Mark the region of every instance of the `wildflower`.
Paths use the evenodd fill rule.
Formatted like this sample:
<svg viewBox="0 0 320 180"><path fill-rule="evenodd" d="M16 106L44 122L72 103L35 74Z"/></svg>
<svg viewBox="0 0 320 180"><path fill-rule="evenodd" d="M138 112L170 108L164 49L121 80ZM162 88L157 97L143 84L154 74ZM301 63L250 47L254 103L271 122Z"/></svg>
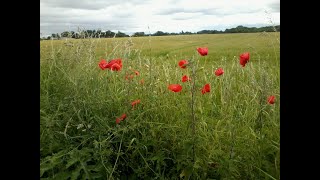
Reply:
<svg viewBox="0 0 320 180"><path fill-rule="evenodd" d="M122 119L120 118L116 118L116 124L119 124Z"/></svg>
<svg viewBox="0 0 320 180"><path fill-rule="evenodd" d="M120 59L114 59L110 61L109 61L107 65L104 67L112 70L117 70L115 71L121 70L122 66L122 60ZM115 65L116 64L118 65Z"/></svg>
<svg viewBox="0 0 320 180"><path fill-rule="evenodd" d="M221 68L219 68L215 71L215 75L218 76L222 75L224 72L225 71Z"/></svg>
<svg viewBox="0 0 320 180"><path fill-rule="evenodd" d="M242 53L240 56L240 64L243 66L241 67L245 67L246 63L248 63L250 57L249 52L244 52L246 53Z"/></svg>
<svg viewBox="0 0 320 180"><path fill-rule="evenodd" d="M111 66L111 70L114 71L120 71L121 70L121 66L119 64L115 63Z"/></svg>
<svg viewBox="0 0 320 180"><path fill-rule="evenodd" d="M135 71L135 74L138 75L140 74L139 71Z"/></svg>
<svg viewBox="0 0 320 180"><path fill-rule="evenodd" d="M202 89L202 94L205 94L206 92L210 92L210 84L205 84L205 85Z"/></svg>
<svg viewBox="0 0 320 180"><path fill-rule="evenodd" d="M174 92L180 92L182 90L182 86L178 84L172 84L168 86L168 89Z"/></svg>
<svg viewBox="0 0 320 180"><path fill-rule="evenodd" d="M118 124L125 119L126 119L126 114L123 114L120 118L116 118L116 124Z"/></svg>
<svg viewBox="0 0 320 180"><path fill-rule="evenodd" d="M137 100L136 100L131 103L132 107L133 109L134 107L134 106L140 103L140 99L139 99Z"/></svg>
<svg viewBox="0 0 320 180"><path fill-rule="evenodd" d="M106 69L106 65L109 63L105 62L107 61L103 59L99 62L98 66L99 64L99 66L102 70Z"/></svg>
<svg viewBox="0 0 320 180"><path fill-rule="evenodd" d="M186 82L192 80L186 75L185 74L182 78L182 82Z"/></svg>
<svg viewBox="0 0 320 180"><path fill-rule="evenodd" d="M268 103L270 104L274 104L275 102L275 96L269 96L268 99Z"/></svg>
<svg viewBox="0 0 320 180"><path fill-rule="evenodd" d="M178 64L181 68L185 69L187 66L188 65L188 61L186 60L180 60Z"/></svg>
<svg viewBox="0 0 320 180"><path fill-rule="evenodd" d="M126 119L127 115L126 117L126 114L124 114L121 116L122 120Z"/></svg>
<svg viewBox="0 0 320 180"><path fill-rule="evenodd" d="M198 48L197 49L197 50L201 56L206 56L208 53L208 48L206 47L200 48L202 47Z"/></svg>
<svg viewBox="0 0 320 180"><path fill-rule="evenodd" d="M134 77L134 75L126 75L125 78L127 80L132 80Z"/></svg>

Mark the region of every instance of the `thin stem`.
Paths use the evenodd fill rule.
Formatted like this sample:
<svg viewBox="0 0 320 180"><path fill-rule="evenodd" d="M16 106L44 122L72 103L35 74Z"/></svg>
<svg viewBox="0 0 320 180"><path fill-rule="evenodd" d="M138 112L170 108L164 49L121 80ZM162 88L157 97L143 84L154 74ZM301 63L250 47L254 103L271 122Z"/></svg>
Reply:
<svg viewBox="0 0 320 180"><path fill-rule="evenodd" d="M109 174L109 178L107 179L111 179L113 173L117 164L117 163L119 156L122 144L123 137L124 131L123 131L122 135L121 140L118 151L116 161L110 175Z"/></svg>
<svg viewBox="0 0 320 180"><path fill-rule="evenodd" d="M191 103L191 118L192 134L193 139L192 152L192 159L193 165L195 162L195 123L196 119L195 114L195 108L194 103L195 105L195 92L196 86L195 88L196 72L196 65L194 61L193 61L192 66L192 83L191 96L192 94ZM194 60L194 58L192 59Z"/></svg>

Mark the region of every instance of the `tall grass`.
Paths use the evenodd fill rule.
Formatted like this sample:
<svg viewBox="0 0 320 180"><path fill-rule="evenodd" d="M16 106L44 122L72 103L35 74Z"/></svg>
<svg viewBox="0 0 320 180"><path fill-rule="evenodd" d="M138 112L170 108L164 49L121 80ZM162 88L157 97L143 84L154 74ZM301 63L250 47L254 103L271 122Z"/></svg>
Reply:
<svg viewBox="0 0 320 180"><path fill-rule="evenodd" d="M255 33L247 34L200 35L164 37L152 37L48 41L41 41L40 82L40 155L40 177L44 179L205 179L280 179L280 105L279 44L274 37L279 37L279 33ZM192 82L181 83L182 74L192 77L192 68L180 69L177 63L182 59L192 60L192 56L199 61L194 88L194 102L192 102ZM108 60L121 57L124 65L121 71L100 70L98 64L101 58ZM245 68L240 67L238 55L246 51L250 52L251 58ZM203 46L209 47L209 54L204 58L197 57L196 48ZM167 89L168 85L180 83L184 88L178 94ZM201 94L201 89L205 83L211 83L211 93ZM196 119L194 131L195 137L190 131L192 110ZM125 75L135 70L141 72L131 80L126 80ZM218 77L214 75L214 70L221 66L226 73ZM276 103L271 105L266 102L269 95L276 95ZM124 112L128 117L119 124L114 123ZM141 99L141 103L132 109L131 102ZM144 83L139 82L143 79Z"/></svg>

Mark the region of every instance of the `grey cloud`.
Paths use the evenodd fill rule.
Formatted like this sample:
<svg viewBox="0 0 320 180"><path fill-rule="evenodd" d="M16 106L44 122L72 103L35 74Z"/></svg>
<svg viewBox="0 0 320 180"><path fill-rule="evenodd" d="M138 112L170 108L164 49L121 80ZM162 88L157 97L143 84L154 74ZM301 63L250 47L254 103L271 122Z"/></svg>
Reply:
<svg viewBox="0 0 320 180"><path fill-rule="evenodd" d="M56 1L48 0L41 0L40 2L44 4L48 7L57 8L65 8L80 9L97 10L102 9L109 5L115 5L111 2L109 2L101 0L93 0L89 1L85 0L54 0Z"/></svg>
<svg viewBox="0 0 320 180"><path fill-rule="evenodd" d="M52 33L59 33L70 30L75 31L80 27L84 29L98 29L98 28L110 30L121 30L122 32L128 28L136 28L131 19L134 18L134 13L130 8L130 4L116 4L116 1L112 2L108 2L108 7L98 10L93 10L94 6L83 7L75 8L71 1L66 2L60 0L52 2L47 0L41 0L40 7L40 30L42 34L48 35ZM86 3L82 0L77 3L84 2L82 5ZM55 2L57 6L51 7ZM95 2L90 1L90 3L95 4ZM104 2L97 0L102 3ZM122 9L126 9L125 11Z"/></svg>
<svg viewBox="0 0 320 180"><path fill-rule="evenodd" d="M123 2L116 0L89 0L91 1L85 0L40 0L40 2L48 7L57 8L57 7L62 8L82 9L91 10L97 10L106 8L111 6L118 5L122 5L127 4L134 5L144 3L149 1L150 0L145 1L137 0L127 0L124 2Z"/></svg>
<svg viewBox="0 0 320 180"><path fill-rule="evenodd" d="M252 7L241 4L241 7L227 6L222 8L217 6L210 7L208 6L189 7L183 0L168 0L166 4L157 2L156 5L150 6L151 0L127 0L124 2L117 0L40 0L40 30L42 34L59 33L70 30L75 31L79 28L89 29L118 30L126 33L130 31L139 31L151 24L159 24L159 27L163 22L160 20L165 19L176 20L176 23L180 23L177 21L196 19L202 16L209 17L220 17L239 14L248 13L263 12L263 9L255 9ZM271 3L267 4L272 12L280 12L280 5L279 0L271 0ZM144 15L151 16L144 19Z"/></svg>
<svg viewBox="0 0 320 180"><path fill-rule="evenodd" d="M192 17L174 17L171 19L176 20L186 20L194 18Z"/></svg>
<svg viewBox="0 0 320 180"><path fill-rule="evenodd" d="M184 9L182 8L166 8L168 9L163 9L156 12L155 11L155 15L170 15L181 12L184 12Z"/></svg>
<svg viewBox="0 0 320 180"><path fill-rule="evenodd" d="M123 32L129 29L133 28L137 28L137 26L130 19L122 18L115 17L106 19L104 18L98 18L100 19L95 18L85 17L86 16L79 17L75 16L66 18L62 16L53 16L49 17L42 17L40 23L40 29L43 34L60 33L64 31L68 31L71 30L76 32L78 28L85 29L93 29L114 30L119 30Z"/></svg>
<svg viewBox="0 0 320 180"><path fill-rule="evenodd" d="M262 12L262 8L256 9L249 9L251 8L245 9L239 9L229 8L225 8L223 9L208 9L203 11L203 14L206 15L224 16L231 15L241 14L252 13Z"/></svg>
<svg viewBox="0 0 320 180"><path fill-rule="evenodd" d="M269 4L269 8L270 8L272 12L280 12L280 1L276 1L278 2L274 2Z"/></svg>
<svg viewBox="0 0 320 180"><path fill-rule="evenodd" d="M47 23L41 23L40 26L41 31L43 34L60 33L64 31L68 31L71 30L76 32L78 28L85 29L93 29L114 30L119 30L123 32L124 32L129 29L136 28L137 28L137 26L129 21L125 20L121 20L121 24L119 19L105 20L100 20L82 19L62 20L57 22L51 19L52 20L44 21Z"/></svg>
<svg viewBox="0 0 320 180"><path fill-rule="evenodd" d="M159 15L171 15L179 13L201 13L204 11L201 9L190 9L182 8L172 7L174 8L169 8L158 10L159 11L154 14Z"/></svg>
<svg viewBox="0 0 320 180"><path fill-rule="evenodd" d="M244 9L226 8L209 8L195 9L179 8L173 7L175 8L170 8L162 9L155 13L157 15L175 15L179 13L199 13L203 15L209 15L222 16L238 14L246 13L250 13L261 12L262 10L262 8L258 9L249 9L251 8Z"/></svg>
<svg viewBox="0 0 320 180"><path fill-rule="evenodd" d="M202 15L201 13L177 13L177 15L176 13L174 17L173 15L171 19L176 20L187 20L194 19Z"/></svg>

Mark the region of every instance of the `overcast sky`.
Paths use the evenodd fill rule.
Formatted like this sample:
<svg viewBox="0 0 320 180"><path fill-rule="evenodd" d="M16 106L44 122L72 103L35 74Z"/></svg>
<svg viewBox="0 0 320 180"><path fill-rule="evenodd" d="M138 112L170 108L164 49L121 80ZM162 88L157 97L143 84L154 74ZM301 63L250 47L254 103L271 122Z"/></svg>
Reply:
<svg viewBox="0 0 320 180"><path fill-rule="evenodd" d="M115 32L120 31L130 35L135 32L153 33L159 30L165 32L178 32L185 31L196 32L202 30L223 30L241 25L252 27L258 27L272 25L270 20L276 25L280 25L280 0L122 0L40 0L40 33L43 35L50 35L53 33L60 33L64 31L77 31L78 28L94 30L92 29L110 30Z"/></svg>

